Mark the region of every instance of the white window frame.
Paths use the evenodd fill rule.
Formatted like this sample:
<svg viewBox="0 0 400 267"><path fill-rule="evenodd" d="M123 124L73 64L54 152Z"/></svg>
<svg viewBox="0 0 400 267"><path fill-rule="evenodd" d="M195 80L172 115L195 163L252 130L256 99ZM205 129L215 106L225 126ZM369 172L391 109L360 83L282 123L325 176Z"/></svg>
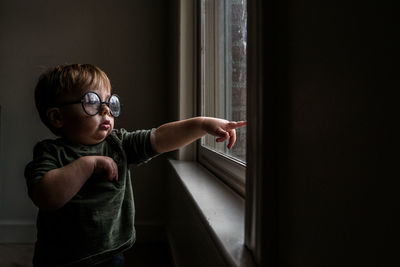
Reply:
<svg viewBox="0 0 400 267"><path fill-rule="evenodd" d="M205 25L205 31L208 37L207 41L203 39L201 28L201 8L202 0L198 1L198 27L200 48L198 52L198 59L199 65L198 86L199 90L198 99L198 114L206 116L216 116L213 114L230 114L224 110L216 111L214 104L219 102L220 97L225 97L225 103L231 103L231 99L225 96L221 96L221 92L215 89L221 86L232 86L224 83L230 83L229 79L224 78L220 79L218 73L225 72L230 73L225 68L225 64L219 63L224 60L224 56L218 52L226 47L220 48L221 44L218 39L221 31L225 31L227 29L220 29L217 25L230 25L226 23L215 23L216 21L225 19L218 16L220 6L223 1L204 0L208 3L204 6L208 24ZM201 144L201 140L199 140L197 145L198 157L198 161L222 180L243 197L245 197L246 164L243 162L233 157L213 150L206 147ZM204 107L204 103L202 103L202 93L214 96L214 98L210 98L214 103L207 103L207 107L211 109L205 112ZM207 73L208 80L204 78L205 73L202 72L202 67L205 62L204 57L207 57L207 62L211 63L204 68ZM203 58L203 51L207 52ZM201 84L203 80L205 84ZM224 118L229 120L232 118Z"/></svg>
<svg viewBox="0 0 400 267"><path fill-rule="evenodd" d="M221 178L228 183L245 197L245 246L252 251L253 258L257 265L275 266L278 261L277 252L278 248L277 231L277 201L278 181L272 161L274 157L274 135L267 131L267 127L273 127L275 122L273 105L274 101L274 86L270 84L274 76L272 65L277 62L270 62L268 70L265 65L266 52L268 51L268 58L275 59L274 41L276 36L273 19L276 11L275 2L268 4L262 0L247 0L248 21L247 82L247 122L246 167L239 163L232 160L225 162L226 156L220 157L217 152L207 156L209 151L200 145L200 141L180 149L176 159L187 161L197 160L206 166ZM200 113L198 98L199 100L200 76L192 75L198 72L200 59L198 51L198 45L200 21L200 0L178 0L180 8L179 68L179 118L183 119L194 116ZM238 172L246 173L246 183L243 175L233 178ZM266 17L264 13L268 10L270 21L266 24ZM267 98L268 94L269 105L263 103ZM267 43L266 36L267 31L270 36ZM269 114L265 113L269 106ZM221 168L212 166L226 166ZM246 189L241 187L245 184ZM264 92L266 88L269 92Z"/></svg>
<svg viewBox="0 0 400 267"><path fill-rule="evenodd" d="M278 1L247 0L248 23L247 80L247 144L246 159L247 163L246 188L245 243L252 252L254 260L258 266L279 266L279 233L278 228L279 216L278 212L279 192L279 165L278 161L279 149L277 143L279 139L279 115L280 107L278 106L280 94L278 84L278 70L280 63L278 41L280 36L279 27L281 10Z"/></svg>
<svg viewBox="0 0 400 267"><path fill-rule="evenodd" d="M246 166L240 161L232 157L229 157L221 153L212 150L199 144L198 147L198 161L217 176L220 178L242 196L245 197L245 186Z"/></svg>

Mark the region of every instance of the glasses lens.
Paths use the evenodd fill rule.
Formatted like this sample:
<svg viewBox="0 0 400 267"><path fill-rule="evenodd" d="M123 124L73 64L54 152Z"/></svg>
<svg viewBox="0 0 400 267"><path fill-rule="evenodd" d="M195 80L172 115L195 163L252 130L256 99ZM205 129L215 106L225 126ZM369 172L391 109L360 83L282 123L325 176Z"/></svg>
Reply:
<svg viewBox="0 0 400 267"><path fill-rule="evenodd" d="M100 99L98 95L94 93L90 92L89 92L84 96L83 103L83 107L85 111L88 115L95 115L98 113L100 105Z"/></svg>
<svg viewBox="0 0 400 267"><path fill-rule="evenodd" d="M121 105L120 106L120 101L117 95L112 95L109 100L109 105L110 111L112 116L117 117L120 115Z"/></svg>

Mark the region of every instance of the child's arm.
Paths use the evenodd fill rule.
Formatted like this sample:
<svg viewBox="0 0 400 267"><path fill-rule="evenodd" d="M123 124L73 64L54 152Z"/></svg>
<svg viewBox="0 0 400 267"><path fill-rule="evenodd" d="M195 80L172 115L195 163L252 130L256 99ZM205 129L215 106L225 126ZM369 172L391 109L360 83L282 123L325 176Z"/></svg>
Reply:
<svg viewBox="0 0 400 267"><path fill-rule="evenodd" d="M93 173L101 173L107 180L118 180L118 169L116 164L111 158L103 156L84 156L61 168L55 169L48 171L38 183L33 187L33 201L38 208L44 210L55 210L61 207L69 201L81 188L86 181L91 177Z"/></svg>
<svg viewBox="0 0 400 267"><path fill-rule="evenodd" d="M228 148L232 148L236 140L236 133L235 129L246 125L246 121L235 122L209 117L196 117L190 119L163 124L152 133L151 142L154 150L159 153L162 153L174 150L189 144L208 133L217 137L216 142L223 142L229 139Z"/></svg>

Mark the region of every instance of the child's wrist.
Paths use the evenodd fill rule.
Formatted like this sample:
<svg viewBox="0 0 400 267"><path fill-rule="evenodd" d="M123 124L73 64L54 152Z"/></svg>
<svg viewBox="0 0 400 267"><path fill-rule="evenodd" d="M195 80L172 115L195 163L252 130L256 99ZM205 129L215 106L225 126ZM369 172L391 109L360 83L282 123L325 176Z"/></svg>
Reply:
<svg viewBox="0 0 400 267"><path fill-rule="evenodd" d="M203 116L202 117L198 117L199 119L200 128L205 135L207 132L207 126L208 118Z"/></svg>
<svg viewBox="0 0 400 267"><path fill-rule="evenodd" d="M90 170L90 173L93 173L95 171L97 162L97 156L85 156L80 158L82 160L85 167Z"/></svg>

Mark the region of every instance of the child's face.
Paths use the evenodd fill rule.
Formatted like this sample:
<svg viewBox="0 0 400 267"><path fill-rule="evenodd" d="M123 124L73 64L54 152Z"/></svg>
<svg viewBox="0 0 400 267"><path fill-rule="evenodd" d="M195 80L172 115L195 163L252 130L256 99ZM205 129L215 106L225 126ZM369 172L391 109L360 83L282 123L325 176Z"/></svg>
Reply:
<svg viewBox="0 0 400 267"><path fill-rule="evenodd" d="M70 142L77 144L88 145L96 144L101 142L112 132L114 125L114 117L110 114L110 110L108 106L103 103L99 112L99 113L93 116L86 114L81 104L74 104L62 107L60 110L62 120L61 135ZM71 95L65 101L74 101L81 98L86 92L91 91L97 93L102 102L106 101L110 98L111 92L107 89L102 87L88 90Z"/></svg>

